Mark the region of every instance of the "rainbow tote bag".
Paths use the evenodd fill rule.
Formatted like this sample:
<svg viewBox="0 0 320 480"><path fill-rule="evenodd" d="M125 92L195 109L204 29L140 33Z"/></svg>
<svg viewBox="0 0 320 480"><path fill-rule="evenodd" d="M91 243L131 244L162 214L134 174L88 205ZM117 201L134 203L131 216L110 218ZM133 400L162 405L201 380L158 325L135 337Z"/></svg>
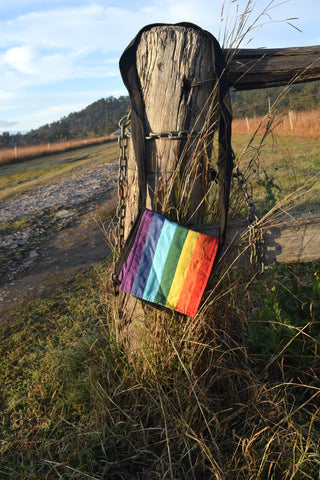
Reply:
<svg viewBox="0 0 320 480"><path fill-rule="evenodd" d="M197 232L168 220L161 215L145 208L142 215L133 244L122 266L118 279L121 290L136 297L193 317L196 315L216 257L219 242L217 238Z"/></svg>

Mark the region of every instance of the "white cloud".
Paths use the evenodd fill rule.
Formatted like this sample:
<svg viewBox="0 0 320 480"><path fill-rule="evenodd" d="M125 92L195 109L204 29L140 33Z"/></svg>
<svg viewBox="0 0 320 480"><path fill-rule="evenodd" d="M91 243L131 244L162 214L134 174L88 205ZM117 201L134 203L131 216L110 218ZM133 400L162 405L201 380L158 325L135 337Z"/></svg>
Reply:
<svg viewBox="0 0 320 480"><path fill-rule="evenodd" d="M17 121L20 106L25 109L19 113L19 129L25 130L56 120L105 96L127 94L121 87L118 60L125 47L143 26L152 23L172 23L187 21L194 23L211 32L218 38L220 26L224 30L224 24L242 12L248 0L225 0L226 5L231 4L229 15L225 11L223 24L220 13L223 0L175 0L138 0L126 0L112 7L113 0L106 2L99 0L22 0L4 3L0 0L0 12L6 11L0 18L0 109L6 121ZM247 46L263 46L267 47L293 45L315 44L320 42L317 23L320 15L320 0L290 0L284 3L280 0L275 0L280 6L271 11L273 19L281 20L291 16L300 16L299 21L292 21L305 32L300 33L287 25L277 23L268 25L251 35L255 40ZM254 0L255 10L254 19L271 0ZM34 87L39 87L43 90L34 95ZM63 80L69 81L63 94ZM118 86L111 77L119 77ZM84 90L94 89L97 85L96 91L84 92ZM74 90L70 94L70 85L74 85ZM19 7L21 14L14 14ZM59 83L59 94L56 90Z"/></svg>
<svg viewBox="0 0 320 480"><path fill-rule="evenodd" d="M35 74L36 72L34 66L34 62L35 58L34 54L31 49L27 46L23 46L19 47L14 47L8 50L7 51L4 56L4 59L7 64L14 69L22 73L31 74Z"/></svg>
<svg viewBox="0 0 320 480"><path fill-rule="evenodd" d="M53 121L52 119L58 119L74 111L80 111L88 105L82 102L83 103L69 103L54 105L37 111L32 114L33 121L37 122L39 121L43 122L45 118L47 120L43 123L49 123Z"/></svg>
<svg viewBox="0 0 320 480"><path fill-rule="evenodd" d="M0 90L9 94L26 87L47 84L51 84L65 80L80 79L92 79L103 78L107 79L119 75L118 59L104 59L100 63L97 58L83 58L79 57L77 52L59 52L47 55L34 51L27 46L14 47L6 51L0 60Z"/></svg>
<svg viewBox="0 0 320 480"><path fill-rule="evenodd" d="M173 23L183 21L189 21L208 29L217 37L221 19L221 7L224 0L217 0L213 2L208 0L186 1L158 0L147 3L142 1L139 8L132 3L129 7L107 6L99 0L79 6L52 7L49 11L45 9L24 14L10 21L0 21L0 44L4 47L8 47L25 45L37 51L49 50L70 51L79 56L85 56L91 52L100 51L102 55L112 51L121 52L141 27L149 23L158 22L164 22ZM310 13L313 7L313 13L317 16L315 10L319 12L320 0L305 0L303 7L301 0L289 0L285 2L279 0L273 3L280 6L268 11L274 20L280 20L292 16L306 15L311 22L313 17ZM235 2L225 1L226 5L231 4L229 15L225 9L224 22L242 12L248 0L239 0ZM254 8L253 18L261 13L271 0L258 0L253 2ZM281 27L278 23L279 36L281 37ZM269 17L265 16L264 20L269 21Z"/></svg>
<svg viewBox="0 0 320 480"><path fill-rule="evenodd" d="M118 75L118 64L107 65L109 52L118 52L118 57L140 28L149 23L158 22L173 23L183 21L193 22L209 30L218 37L221 24L220 12L222 0L210 3L206 0L190 1L185 2L168 0L157 0L148 4L142 3L140 9L132 5L128 8L106 6L100 2L86 4L78 7L53 8L49 11L32 12L18 16L15 20L0 21L0 42L7 51L4 58L11 68L30 75L36 75L35 82L52 81L68 78L90 78L98 76ZM302 38L290 27L277 24L271 28L267 26L261 31L257 32L257 41L266 46L274 46L274 29L291 32L297 43ZM295 10L283 5L271 11L274 18L287 18L289 12L295 15ZM258 0L252 19L270 2L266 0ZM240 13L247 0L240 0L234 3L229 17L237 15L236 4L238 2ZM224 23L231 21L226 12ZM32 81L29 77L28 84Z"/></svg>
<svg viewBox="0 0 320 480"><path fill-rule="evenodd" d="M11 44L23 44L27 42L29 46L37 48L53 48L78 50L83 48L88 51L97 49L106 50L117 50L123 46L123 40L124 32L121 27L131 25L130 31L134 32L136 23L141 15L136 10L129 11L116 7L106 7L95 4L73 8L63 8L46 11L33 12L19 16L13 21L0 22L2 47Z"/></svg>
<svg viewBox="0 0 320 480"><path fill-rule="evenodd" d="M0 98L1 102L7 101L12 99L14 96L12 92L9 92L5 90L0 90Z"/></svg>
<svg viewBox="0 0 320 480"><path fill-rule="evenodd" d="M131 38L128 27L134 32L134 20L128 12L118 8L104 7L95 4L74 8L64 8L47 11L33 12L19 16L13 21L0 21L0 43L5 51L0 58L0 88L14 90L28 86L59 81L66 79L87 78L106 78L119 75L118 60L113 53L112 58L108 58L108 52L118 51L119 55ZM124 30L128 36L128 41L124 39ZM125 24L123 29L121 23Z"/></svg>
<svg viewBox="0 0 320 480"><path fill-rule="evenodd" d="M58 120L72 112L76 112L81 110L98 99L110 96L118 97L127 94L123 88L122 90L104 91L99 90L77 91L70 93L62 93L58 94L53 92L39 95L25 95L19 94L14 100L9 111L10 115L8 121L15 128L10 128L9 123L6 129L17 131L27 131ZM27 113L18 112L19 104L25 105ZM8 111L1 103L0 112L2 109L2 119Z"/></svg>

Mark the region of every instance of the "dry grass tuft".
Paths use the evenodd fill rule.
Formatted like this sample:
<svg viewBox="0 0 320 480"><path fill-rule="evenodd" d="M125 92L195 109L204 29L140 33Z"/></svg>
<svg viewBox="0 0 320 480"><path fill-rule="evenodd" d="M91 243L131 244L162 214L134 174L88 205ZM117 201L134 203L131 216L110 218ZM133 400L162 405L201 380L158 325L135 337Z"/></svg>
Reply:
<svg viewBox="0 0 320 480"><path fill-rule="evenodd" d="M320 139L320 110L311 110L307 111L291 111L285 114L275 116L273 120L274 128L273 127L274 133L280 136L290 136ZM240 135L253 135L254 133L261 134L265 131L266 125L269 120L268 116L264 117L259 117L239 119L233 119L233 134Z"/></svg>
<svg viewBox="0 0 320 480"><path fill-rule="evenodd" d="M0 166L9 164L22 162L28 159L32 159L47 155L55 154L61 152L68 151L92 145L97 145L101 143L105 143L117 140L117 137L113 136L106 136L104 137L92 138L66 141L55 143L51 143L6 149L0 149Z"/></svg>

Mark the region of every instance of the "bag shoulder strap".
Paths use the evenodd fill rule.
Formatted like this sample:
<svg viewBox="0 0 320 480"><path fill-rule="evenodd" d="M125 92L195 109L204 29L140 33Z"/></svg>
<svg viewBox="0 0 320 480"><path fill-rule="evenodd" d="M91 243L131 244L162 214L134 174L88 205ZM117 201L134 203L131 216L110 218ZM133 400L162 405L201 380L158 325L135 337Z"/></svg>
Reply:
<svg viewBox="0 0 320 480"><path fill-rule="evenodd" d="M218 87L218 110L219 132L218 176L219 186L220 250L225 240L228 211L230 186L233 164L233 154L231 144L231 128L232 116L228 82L224 55L218 42L212 34L191 23L184 22L175 24L173 26L180 26L197 30L209 38L212 46L213 65ZM145 113L145 106L139 77L137 69L136 53L142 34L154 27L165 26L172 26L169 24L158 23L148 25L141 29L122 54L119 64L122 78L131 98L131 130L133 146L137 163L139 194L138 202L139 214L135 226L138 222L146 205L146 180L145 176L146 154L146 137L144 117ZM120 259L126 256L121 254L117 264L121 263Z"/></svg>

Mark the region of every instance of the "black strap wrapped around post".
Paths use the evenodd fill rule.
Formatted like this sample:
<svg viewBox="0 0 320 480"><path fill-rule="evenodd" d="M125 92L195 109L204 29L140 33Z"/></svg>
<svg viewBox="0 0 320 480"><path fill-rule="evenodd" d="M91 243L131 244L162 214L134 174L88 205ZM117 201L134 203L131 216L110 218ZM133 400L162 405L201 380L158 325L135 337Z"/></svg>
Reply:
<svg viewBox="0 0 320 480"><path fill-rule="evenodd" d="M136 53L142 34L154 27L169 26L183 27L193 29L206 36L211 41L213 65L218 95L211 100L217 103L216 108L219 131L218 181L219 185L219 194L218 213L220 228L220 251L225 241L228 212L230 185L233 166L233 154L231 144L231 127L232 117L228 83L224 56L219 44L212 34L191 23L179 23L174 25L162 24L153 24L146 26L141 30L124 51L120 59L120 70L123 81L129 93L131 101L131 130L133 146L137 165L139 193L138 202L139 212L133 230L136 230L141 216L146 206L146 136L150 133L145 131L145 108L140 81L138 73ZM127 244L121 252L115 268L115 274L119 273L123 262L130 247L130 237L134 238L134 232L127 238Z"/></svg>

